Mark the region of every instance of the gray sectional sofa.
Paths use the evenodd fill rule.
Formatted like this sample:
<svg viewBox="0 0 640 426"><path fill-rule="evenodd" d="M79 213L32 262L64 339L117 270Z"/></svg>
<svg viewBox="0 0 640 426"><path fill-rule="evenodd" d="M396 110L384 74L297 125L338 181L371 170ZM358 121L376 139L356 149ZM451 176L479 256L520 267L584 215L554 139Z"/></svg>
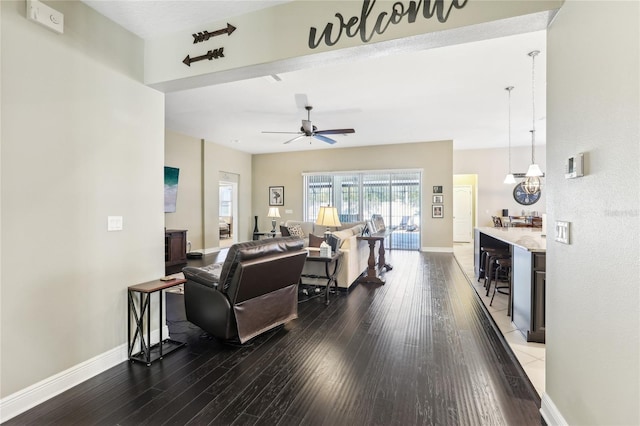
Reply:
<svg viewBox="0 0 640 426"><path fill-rule="evenodd" d="M353 284L368 267L369 247L367 241L358 240L356 236L360 236L364 227L365 222L359 222L355 223L345 223L336 231L332 231L333 235L339 239L339 248L342 253L337 274L337 281L339 287L347 289ZM308 222L292 220L287 220L281 227L288 228L298 225L304 233L305 246L310 250L319 250L319 248L312 247L308 247L310 233L321 238L324 234L327 228L317 225L313 222ZM306 262L303 271L303 275L324 275L324 264L316 262ZM302 281L325 285L327 280L320 279L306 278Z"/></svg>

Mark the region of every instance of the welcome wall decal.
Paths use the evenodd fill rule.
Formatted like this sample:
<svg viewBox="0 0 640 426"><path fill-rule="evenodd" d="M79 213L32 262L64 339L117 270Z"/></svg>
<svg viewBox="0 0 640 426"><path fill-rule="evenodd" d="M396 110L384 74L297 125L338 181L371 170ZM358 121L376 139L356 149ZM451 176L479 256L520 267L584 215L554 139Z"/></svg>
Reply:
<svg viewBox="0 0 640 426"><path fill-rule="evenodd" d="M419 15L426 20L436 17L440 23L446 23L453 9L461 9L467 4L468 0L429 0L409 1L407 7L403 1L396 1L392 6L390 11L382 11L376 17L372 12L377 0L364 0L363 2L360 16L353 16L347 19L340 13L335 13L338 23L328 22L322 32L318 36L318 30L315 26L310 28L308 45L310 49L314 49L323 43L328 46L333 46L339 42L344 33L350 39L359 35L362 42L367 43L377 34L382 35L390 25L400 24L405 18L408 23L414 23Z"/></svg>

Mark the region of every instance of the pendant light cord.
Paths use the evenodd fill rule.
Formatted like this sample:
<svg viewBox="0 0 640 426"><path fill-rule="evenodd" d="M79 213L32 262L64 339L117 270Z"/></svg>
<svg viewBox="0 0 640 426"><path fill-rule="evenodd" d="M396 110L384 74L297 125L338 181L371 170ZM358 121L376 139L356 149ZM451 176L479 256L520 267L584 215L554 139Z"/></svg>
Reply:
<svg viewBox="0 0 640 426"><path fill-rule="evenodd" d="M528 54L532 57L532 128L531 132L532 136L532 148L531 163L535 165L535 131L536 133L535 126L535 57L541 52L537 51L533 51Z"/></svg>
<svg viewBox="0 0 640 426"><path fill-rule="evenodd" d="M511 91L515 88L512 86L510 86L505 89L508 91L508 168L510 176L512 174L511 170Z"/></svg>

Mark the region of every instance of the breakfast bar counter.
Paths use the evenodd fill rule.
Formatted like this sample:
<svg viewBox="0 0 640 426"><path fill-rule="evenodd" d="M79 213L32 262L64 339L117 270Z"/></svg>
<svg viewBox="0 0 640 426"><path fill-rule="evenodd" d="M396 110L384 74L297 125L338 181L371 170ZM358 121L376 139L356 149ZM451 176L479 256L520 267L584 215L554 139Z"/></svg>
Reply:
<svg viewBox="0 0 640 426"><path fill-rule="evenodd" d="M508 227L497 228L495 227L479 227L477 230L496 239L532 252L546 252L546 238L542 234L541 228L530 228Z"/></svg>
<svg viewBox="0 0 640 426"><path fill-rule="evenodd" d="M475 228L474 249L474 262L476 277L481 278L480 260L482 247L491 247L508 249L511 255L512 264L511 279L511 307L512 321L529 342L545 343L545 289L546 239L540 228L521 228L509 227L505 228L485 227Z"/></svg>

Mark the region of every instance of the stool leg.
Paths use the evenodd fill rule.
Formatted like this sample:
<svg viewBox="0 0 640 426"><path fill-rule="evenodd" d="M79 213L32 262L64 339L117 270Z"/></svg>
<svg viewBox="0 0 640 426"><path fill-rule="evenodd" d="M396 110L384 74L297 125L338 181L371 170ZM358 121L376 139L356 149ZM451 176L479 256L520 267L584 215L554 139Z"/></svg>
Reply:
<svg viewBox="0 0 640 426"><path fill-rule="evenodd" d="M495 282L494 289L490 302L490 306L492 306L492 303L494 299L498 286L499 271L500 272L502 268L501 266L498 266L495 271Z"/></svg>
<svg viewBox="0 0 640 426"><path fill-rule="evenodd" d="M512 315L511 308L511 304L512 300L511 297L512 291L511 272L511 268L509 268L507 272L507 279L509 292L508 297L507 316L511 316Z"/></svg>
<svg viewBox="0 0 640 426"><path fill-rule="evenodd" d="M480 256L479 267L479 272L477 282L480 282L481 277L484 278L485 271L485 267L484 264L486 261L487 252L486 251L482 251Z"/></svg>
<svg viewBox="0 0 640 426"><path fill-rule="evenodd" d="M489 296L491 286L492 278L492 271L494 270L494 266L497 267L497 265L495 265L495 259L497 259L493 256L488 256L487 259L487 264L485 272L485 282L486 296Z"/></svg>
<svg viewBox="0 0 640 426"><path fill-rule="evenodd" d="M486 289L490 280L491 275L490 274L491 256L488 252L487 255L485 259L484 276L484 288Z"/></svg>
<svg viewBox="0 0 640 426"><path fill-rule="evenodd" d="M508 288L508 297L509 295L507 310L507 316L510 316L511 308L511 268L509 267L497 266L495 273L495 284L493 293L490 302L490 306L491 306L494 298L499 286L498 287L499 276L500 272L506 273L506 280L507 286L499 288Z"/></svg>

